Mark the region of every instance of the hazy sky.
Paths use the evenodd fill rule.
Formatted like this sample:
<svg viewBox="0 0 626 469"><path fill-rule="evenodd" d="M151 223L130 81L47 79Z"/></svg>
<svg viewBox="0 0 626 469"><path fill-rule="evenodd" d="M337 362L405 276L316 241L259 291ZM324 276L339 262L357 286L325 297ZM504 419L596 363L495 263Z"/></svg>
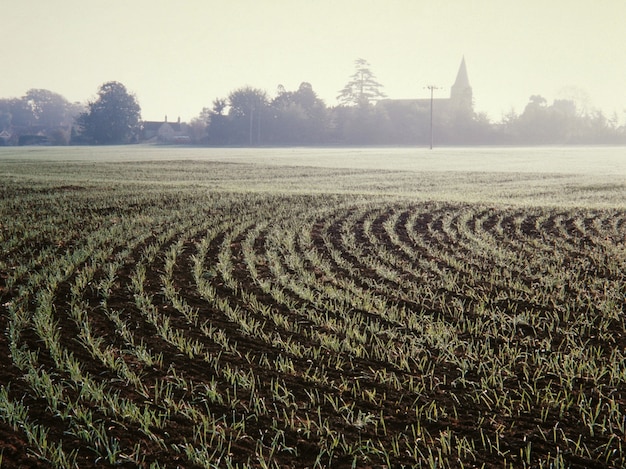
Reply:
<svg viewBox="0 0 626 469"><path fill-rule="evenodd" d="M0 29L0 97L19 97L32 88L44 88L61 94L72 102L93 99L101 83L116 79L137 95L145 120L193 118L206 106L210 108L212 101L243 85L259 86L273 97L279 84L292 91L306 80L328 105L337 105L336 96L354 70L355 59L366 58L389 98L428 97L427 84L443 87L435 96L447 97L464 55L477 109L497 121L512 108L521 113L530 95L539 94L551 101L556 98L574 98L592 108L601 108L608 116L617 111L621 123L626 119L626 0L180 0L1 0Z"/></svg>

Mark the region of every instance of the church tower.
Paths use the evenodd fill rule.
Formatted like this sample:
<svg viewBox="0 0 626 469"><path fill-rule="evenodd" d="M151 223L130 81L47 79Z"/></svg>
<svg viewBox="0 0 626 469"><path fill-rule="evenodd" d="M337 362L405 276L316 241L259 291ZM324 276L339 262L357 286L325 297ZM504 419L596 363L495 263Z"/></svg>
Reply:
<svg viewBox="0 0 626 469"><path fill-rule="evenodd" d="M458 71L456 79L451 88L450 100L453 107L458 111L472 113L473 111L473 102L472 89L469 83L465 60L464 56Z"/></svg>

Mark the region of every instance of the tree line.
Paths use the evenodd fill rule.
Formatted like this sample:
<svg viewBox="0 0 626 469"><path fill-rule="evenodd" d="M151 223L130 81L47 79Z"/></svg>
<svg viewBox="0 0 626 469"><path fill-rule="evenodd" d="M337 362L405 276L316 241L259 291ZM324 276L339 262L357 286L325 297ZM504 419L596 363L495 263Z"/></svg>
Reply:
<svg viewBox="0 0 626 469"><path fill-rule="evenodd" d="M430 109L384 98L383 85L379 83L365 60L359 58L355 63L355 71L337 97L338 105L329 107L317 94L310 83L303 81L295 91L279 85L274 97L258 87L246 86L236 88L225 97L217 98L196 117L183 126L190 143L220 146L324 145L426 145L431 137L440 145L503 144L563 144L626 143L626 126L620 126L616 116L609 119L600 111L579 109L573 100L555 100L551 105L540 95L531 96L522 113L512 111L499 122L491 122L484 113L469 112L455 113L439 113L434 110L431 121ZM21 98L0 99L0 144L46 143L51 144L118 144L139 142L143 140L141 109L134 94L128 91L123 84L114 81L105 83L99 88L96 99L85 104L68 102L63 96L48 90L31 89Z"/></svg>

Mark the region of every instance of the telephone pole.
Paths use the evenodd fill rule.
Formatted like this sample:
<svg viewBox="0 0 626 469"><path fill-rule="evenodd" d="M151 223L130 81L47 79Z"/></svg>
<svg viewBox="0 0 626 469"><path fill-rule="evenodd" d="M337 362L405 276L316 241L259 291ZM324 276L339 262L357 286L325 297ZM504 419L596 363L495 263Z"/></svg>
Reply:
<svg viewBox="0 0 626 469"><path fill-rule="evenodd" d="M253 145L253 122L254 110L254 106L251 106L250 111L249 133L249 146L252 147Z"/></svg>
<svg viewBox="0 0 626 469"><path fill-rule="evenodd" d="M429 85L429 86L424 87L430 90L430 148L432 151L433 147L433 102L434 90L439 89L441 89L433 85Z"/></svg>

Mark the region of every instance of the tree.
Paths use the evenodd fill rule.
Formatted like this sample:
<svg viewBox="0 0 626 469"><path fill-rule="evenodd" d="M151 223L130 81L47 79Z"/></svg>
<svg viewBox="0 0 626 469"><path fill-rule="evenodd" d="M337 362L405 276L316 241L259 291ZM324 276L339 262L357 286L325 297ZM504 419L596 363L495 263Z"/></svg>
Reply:
<svg viewBox="0 0 626 469"><path fill-rule="evenodd" d="M135 96L127 91L124 85L118 82L113 81L102 84L98 92L98 98L94 101L88 103L88 110L78 117L77 122L82 130L82 135L89 141L96 144L119 144L132 142L137 136L139 131L140 117L141 110Z"/></svg>
<svg viewBox="0 0 626 469"><path fill-rule="evenodd" d="M245 86L237 89L231 92L228 97L228 104L230 107L229 115L236 118L241 117L245 118L248 117L257 110L267 105L268 101L267 95L262 89L253 88L249 86ZM215 105L220 104L214 102Z"/></svg>
<svg viewBox="0 0 626 469"><path fill-rule="evenodd" d="M29 89L23 99L31 110L37 124L48 128L70 124L74 116L71 115L72 109L72 105L61 95L45 89Z"/></svg>
<svg viewBox="0 0 626 469"><path fill-rule="evenodd" d="M0 126L9 127L7 126L26 127L41 126L49 129L51 128L70 125L74 119L80 112L81 108L74 104L69 103L62 95L45 89L30 89L22 98L0 99L0 115L5 116L0 123Z"/></svg>
<svg viewBox="0 0 626 469"><path fill-rule="evenodd" d="M204 107L201 112L197 117L191 119L187 127L192 143L196 144L205 143L207 142L208 132L208 128L211 121L211 117L212 113L209 108Z"/></svg>
<svg viewBox="0 0 626 469"><path fill-rule="evenodd" d="M266 111L268 106L268 98L266 92L260 89L246 86L235 90L229 94L228 99L230 124L233 132L231 134L234 138L233 143L242 144L247 143L251 145L260 143L262 139L262 131L263 121L267 121Z"/></svg>
<svg viewBox="0 0 626 469"><path fill-rule="evenodd" d="M249 86L245 86L234 90L225 98L214 99L211 110L205 108L203 112L208 124L207 132L209 143L215 145L258 145L263 141L267 142L268 136L266 127L269 122L269 112L268 96L263 90Z"/></svg>
<svg viewBox="0 0 626 469"><path fill-rule="evenodd" d="M321 143L324 137L328 118L326 105L316 94L311 84L307 82L302 82L297 91L287 91L281 84L278 89L278 96L272 101L271 106L273 110L272 127L271 125L273 143L284 144L300 144Z"/></svg>
<svg viewBox="0 0 626 469"><path fill-rule="evenodd" d="M520 115L516 125L521 143L528 144L537 144L556 143L553 132L550 109L545 98L539 95L532 95L522 114Z"/></svg>
<svg viewBox="0 0 626 469"><path fill-rule="evenodd" d="M8 108L4 108L2 104L4 103L0 102L0 131L9 128L11 124L12 120L12 116Z"/></svg>
<svg viewBox="0 0 626 469"><path fill-rule="evenodd" d="M227 100L223 98L215 98L212 103L213 107L212 108L212 112L216 114L221 116L228 105ZM204 108L203 111L204 113Z"/></svg>
<svg viewBox="0 0 626 469"><path fill-rule="evenodd" d="M211 109L204 107L198 119L205 121L206 127L207 139L210 144L219 145L227 144L229 140L228 116L224 115L224 111L228 105L226 98L217 98L213 100Z"/></svg>
<svg viewBox="0 0 626 469"><path fill-rule="evenodd" d="M387 96L381 91L382 85L376 81L375 76L370 69L370 64L365 60L360 58L355 61L356 72L350 78L350 80L340 92L337 98L342 105L353 105L365 107L376 100Z"/></svg>
<svg viewBox="0 0 626 469"><path fill-rule="evenodd" d="M0 100L0 109L7 117L6 127L10 126L29 127L35 123L36 118L27 102L22 98L12 98L8 99L4 99Z"/></svg>
<svg viewBox="0 0 626 469"><path fill-rule="evenodd" d="M353 107L339 106L333 109L334 127L334 132L336 143L363 145L392 143L387 140L390 133L390 125L389 116L384 106L359 106Z"/></svg>

